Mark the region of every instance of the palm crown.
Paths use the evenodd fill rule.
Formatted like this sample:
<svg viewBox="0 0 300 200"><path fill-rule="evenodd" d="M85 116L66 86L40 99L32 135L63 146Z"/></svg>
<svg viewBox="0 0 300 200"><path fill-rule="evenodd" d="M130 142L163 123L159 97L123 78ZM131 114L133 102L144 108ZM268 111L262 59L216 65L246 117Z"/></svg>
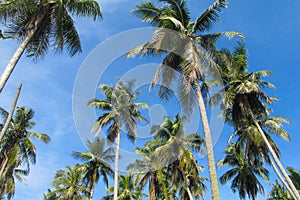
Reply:
<svg viewBox="0 0 300 200"><path fill-rule="evenodd" d="M37 155L35 146L31 139L34 138L48 144L50 137L45 134L36 132L29 130L34 127L35 123L32 119L34 116L34 110L26 107L17 107L15 114L13 118L10 122L8 128L0 142L0 186L0 197L6 195L9 200L14 195L15 187L15 179L21 181L25 181L24 175L28 175L30 171L30 164L35 164ZM8 115L8 112L1 108L0 113L3 117L5 122ZM0 128L2 128L4 124L0 124Z"/></svg>
<svg viewBox="0 0 300 200"><path fill-rule="evenodd" d="M27 52L27 55L35 58L43 57L51 44L57 51L61 51L65 46L71 56L72 56L81 51L81 46L79 37L73 21L72 16L83 17L92 17L95 19L98 17L102 17L98 3L93 0L84 1L72 0L65 0L61 1L57 0L51 1L47 0L43 1L23 0L17 0L13 1L3 1L0 10L0 17L7 22L8 29L5 33L15 38L24 39L30 31L35 30L34 36L26 48Z"/></svg>

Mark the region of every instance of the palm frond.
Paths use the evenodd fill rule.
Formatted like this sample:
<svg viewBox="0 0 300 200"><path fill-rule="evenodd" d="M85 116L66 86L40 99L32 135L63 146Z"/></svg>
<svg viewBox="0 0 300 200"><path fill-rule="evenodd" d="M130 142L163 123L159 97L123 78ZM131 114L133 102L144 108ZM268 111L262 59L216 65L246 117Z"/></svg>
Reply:
<svg viewBox="0 0 300 200"><path fill-rule="evenodd" d="M227 0L216 0L199 18L198 17L194 23L192 31L195 33L198 31L202 32L209 31L214 23L220 20L219 14L223 9L227 8L227 3L226 5Z"/></svg>
<svg viewBox="0 0 300 200"><path fill-rule="evenodd" d="M47 134L37 133L39 132L34 132L30 131L29 133L28 131L28 136L31 137L32 137L44 143L48 144L51 140L51 139Z"/></svg>
<svg viewBox="0 0 300 200"><path fill-rule="evenodd" d="M83 1L67 1L66 7L67 7L71 14L72 14L78 17L93 17L93 21L97 19L97 17L102 18L102 14L100 8L100 6L97 1L91 0L87 0Z"/></svg>
<svg viewBox="0 0 300 200"><path fill-rule="evenodd" d="M162 14L162 9L155 6L152 2L148 1L149 2L143 3L141 4L136 6L136 8L131 11L131 13L139 18L143 21L153 24L157 24L159 20L159 18Z"/></svg>
<svg viewBox="0 0 300 200"><path fill-rule="evenodd" d="M57 52L61 52L65 46L71 57L78 53L82 51L81 46L81 45L78 33L74 25L73 19L70 16L65 8L58 7L55 11L56 12L54 17L55 23L54 31L55 41L55 49Z"/></svg>

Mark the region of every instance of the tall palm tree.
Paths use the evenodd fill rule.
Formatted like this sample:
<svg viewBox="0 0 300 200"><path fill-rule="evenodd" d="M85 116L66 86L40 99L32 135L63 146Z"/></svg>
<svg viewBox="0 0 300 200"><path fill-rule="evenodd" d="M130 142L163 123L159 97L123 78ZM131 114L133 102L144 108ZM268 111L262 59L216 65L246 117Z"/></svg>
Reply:
<svg viewBox="0 0 300 200"><path fill-rule="evenodd" d="M226 157L218 162L218 166L223 167L224 165L228 165L233 168L224 173L220 178L220 182L223 184L227 183L231 179L233 179L231 185L231 189L235 192L237 190L241 199L245 199L246 195L253 200L257 197L258 192L262 194L264 193L264 189L257 176L259 176L265 180L269 181L268 174L268 170L263 167L263 163L258 160L254 160L248 157L248 153L246 149L239 148L236 144L232 143L233 144L228 145L224 153L225 153Z"/></svg>
<svg viewBox="0 0 300 200"><path fill-rule="evenodd" d="M227 117L231 120L233 125L237 131L244 130L247 134L243 135L246 136L254 131L260 134L259 139L264 142L265 145L260 145L266 147L265 154L266 155L270 153L276 164L279 168L296 198L300 199L299 193L283 167L279 159L279 150L278 148L267 133L274 133L288 140L289 140L289 135L282 127L282 122L288 122L288 120L282 117L274 117L270 118L268 117L269 113L267 106L275 101L275 98L270 98L267 94L262 91L262 88L274 87L272 84L261 79L261 77L272 73L269 71L247 72L247 59L245 46L243 43L239 43L234 52L224 51L216 57L216 62L221 66L219 70L223 77L225 88L225 95L223 98L223 106L226 110ZM266 161L270 162L270 157L265 155Z"/></svg>
<svg viewBox="0 0 300 200"><path fill-rule="evenodd" d="M106 148L105 149L106 141L103 137L102 139L98 138L98 136L94 142L87 140L87 146L89 151L87 152L72 152L72 156L85 162L84 164L80 165L84 172L84 178L89 186L90 187L89 192L90 190L90 200L92 200L94 192L95 186L98 182L101 175L103 178L103 180L107 187L108 187L108 176L113 176L113 171L111 168L110 164L114 159L114 150L112 147Z"/></svg>
<svg viewBox="0 0 300 200"><path fill-rule="evenodd" d="M144 195L138 187L136 183L134 180L133 175L129 174L130 175L123 175L123 174L119 176L118 191L118 195L117 199L120 200L142 200ZM109 194L103 197L103 200L112 200L113 198L113 194L114 188L112 187L108 187L107 191Z"/></svg>
<svg viewBox="0 0 300 200"><path fill-rule="evenodd" d="M72 18L72 16L83 17L93 17L94 21L98 17L102 17L101 11L97 1L93 0L77 1L79 0L37 0L16 0L12 1L8 0L0 1L0 21L7 23L8 29L7 34L20 40L20 45L8 63L0 77L0 94L24 51L26 51L27 55L32 57L36 60L43 57L46 53L50 46L54 48L56 52L61 52L65 46L71 56L72 56L81 51L80 39Z"/></svg>
<svg viewBox="0 0 300 200"><path fill-rule="evenodd" d="M192 21L185 0L157 0L164 4L160 6L149 1L139 5L133 10L133 14L137 16L143 21L147 22L154 26L160 28L154 32L154 36L152 40L136 48L129 52L128 57L132 56L153 54L156 55L166 55L158 69L150 87L151 88L160 81L162 83L159 92L161 97L167 99L170 93L169 89L173 80L176 79L176 71L181 74L178 85L180 93L180 102L186 114L192 112L196 97L200 112L204 131L209 170L211 185L212 196L214 200L219 199L218 182L216 174L213 146L204 102L199 81L204 79L204 71L202 67L203 64L214 65L209 55L215 41L224 34L230 38L236 35L242 36L235 32L222 32L210 34L206 34L220 18L219 14L226 6L226 0L217 0L194 21Z"/></svg>
<svg viewBox="0 0 300 200"><path fill-rule="evenodd" d="M51 184L54 189L52 192L48 193L48 196L53 196L53 195L57 196L57 200L83 200L88 199L89 193L88 187L86 185L83 180L84 176L83 170L81 169L77 166L73 167L69 166L65 166L67 170L60 170L56 171L54 180L53 180L52 184Z"/></svg>
<svg viewBox="0 0 300 200"><path fill-rule="evenodd" d="M136 137L136 131L137 121L146 121L146 119L142 117L139 109L144 108L148 108L148 105L144 103L139 103L135 102L138 97L140 92L133 93L134 79L125 83L119 80L117 86L111 86L103 84L98 87L105 94L105 99L101 100L97 99L93 99L88 102L88 106L89 105L102 110L103 114L100 116L98 118L92 129L96 134L99 133L104 126L109 126L108 129L109 134L107 136L110 142L116 141L115 167L114 178L114 200L116 200L118 195L117 193L118 183L118 167L120 144L120 140L121 128L124 123L126 129L128 138L132 141L135 141Z"/></svg>
<svg viewBox="0 0 300 200"><path fill-rule="evenodd" d="M17 107L15 114L13 118L10 122L8 128L0 142L0 169L1 173L0 180L3 181L2 188L8 188L8 196L13 196L15 188L14 182L14 178L23 181L22 175L28 175L30 171L30 164L36 164L36 149L31 139L34 138L48 144L51 138L47 135L29 130L34 127L35 123L32 119L34 116L34 110L26 107ZM4 123L8 116L8 112L1 108L0 109L0 113L4 119ZM1 124L0 126L2 129L3 125Z"/></svg>

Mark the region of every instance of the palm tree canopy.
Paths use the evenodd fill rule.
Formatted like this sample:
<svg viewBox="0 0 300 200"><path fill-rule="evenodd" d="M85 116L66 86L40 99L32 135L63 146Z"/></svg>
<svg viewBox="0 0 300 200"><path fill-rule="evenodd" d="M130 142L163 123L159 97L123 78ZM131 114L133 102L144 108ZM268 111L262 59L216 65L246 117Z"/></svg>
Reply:
<svg viewBox="0 0 300 200"><path fill-rule="evenodd" d="M152 126L151 130L151 134L154 136L154 140L149 142L146 144L157 150L155 150L153 155L155 160L157 158L157 164L163 166L171 163L181 157L185 153L187 148L196 152L200 152L204 150L202 148L203 140L200 135L196 133L188 134L186 135L184 131L184 121L177 114L173 120L167 117L164 117L165 122L160 125L156 125Z"/></svg>
<svg viewBox="0 0 300 200"><path fill-rule="evenodd" d="M89 151L87 152L77 152L73 151L72 156L77 159L84 161L84 163L79 166L84 172L84 179L91 188L91 190L93 189L98 182L101 175L103 177L103 181L107 187L108 185L108 176L112 177L114 173L111 167L110 163L113 162L115 156L114 153L114 149L111 147L106 148L106 139L97 137L94 142L87 140L87 146Z"/></svg>
<svg viewBox="0 0 300 200"><path fill-rule="evenodd" d="M147 121L141 114L140 109L146 108L150 107L145 103L135 102L141 92L133 92L134 80L124 83L120 80L116 86L111 86L104 84L100 84L99 89L105 94L105 99L101 100L97 99L93 99L88 102L88 105L99 109L103 111L102 115L98 117L98 118L92 129L97 135L104 126L108 125L108 137L109 141L113 142L116 137L118 132L117 130L121 128L122 124L124 124L126 129L128 138L133 141L135 140L136 136L136 127L138 121Z"/></svg>
<svg viewBox="0 0 300 200"><path fill-rule="evenodd" d="M78 166L73 167L69 166L66 166L66 170L60 170L56 171L54 180L53 181L51 185L54 189L54 190L47 195L51 195L50 196L55 194L58 198L60 200L70 199L71 200L82 200L87 199L87 198L89 194L88 188L83 181L84 174L83 173L82 169L78 168Z"/></svg>
<svg viewBox="0 0 300 200"><path fill-rule="evenodd" d="M120 200L142 200L145 195L141 191L134 180L133 175L131 174L125 175L123 174L119 176L118 189L118 195L117 199ZM113 198L113 189L115 188L111 187L108 187L107 189L108 195L105 196L104 195L103 200L112 200Z"/></svg>
<svg viewBox="0 0 300 200"><path fill-rule="evenodd" d="M268 174L268 170L263 167L263 163L261 161L257 161L253 162L253 160L247 158L247 152L233 144L227 146L225 153L226 157L218 162L218 166L221 167L228 165L232 168L224 173L220 178L221 184L225 184L232 178L231 188L235 193L237 190L241 199L245 199L246 195L251 199L255 199L258 193L264 194L264 189L258 178L259 177L263 178L264 180L269 181Z"/></svg>
<svg viewBox="0 0 300 200"><path fill-rule="evenodd" d="M170 195L176 196L178 191L181 199L187 198L187 190L192 191L193 195L200 198L204 193L206 186L202 183L205 179L199 175L199 167L192 151L197 152L201 151L203 140L200 135L195 133L193 134L185 135L184 130L184 121L177 114L173 120L167 117L164 118L165 122L160 125L154 125L151 130L151 134L154 136L153 140L146 143L144 148L137 148L135 152L143 158L140 160L136 160L136 162L129 165L128 168L132 173L137 173L135 178L142 190L147 183L149 184L149 195L152 199L154 195L158 198L171 198Z"/></svg>
<svg viewBox="0 0 300 200"><path fill-rule="evenodd" d="M5 35L22 40L31 29L36 29L35 34L32 40L26 48L27 52L27 55L33 57L34 59L43 58L50 46L54 47L55 51L60 52L65 47L70 55L73 56L79 52L81 52L81 48L80 39L72 18L72 16L81 17L92 17L93 19L102 18L99 4L93 0L50 0L15 0L13 1L5 0L0 2L1 3L0 10L0 20L6 24L8 28L5 32Z"/></svg>
<svg viewBox="0 0 300 200"><path fill-rule="evenodd" d="M36 159L36 151L35 147L30 138L34 138L46 143L50 142L50 137L46 134L30 131L34 127L35 123L32 119L34 116L34 110L26 107L17 107L14 118L12 119L8 129L4 137L1 142L1 151L2 155L7 154L11 161L19 155L23 160L29 167L29 161L35 165ZM0 108L0 112L3 117L5 122L8 112L2 108ZM3 127L2 123L0 126Z"/></svg>
<svg viewBox="0 0 300 200"><path fill-rule="evenodd" d="M208 65L215 66L209 52L214 48L214 42L223 35L230 37L237 36L244 37L236 32L223 32L207 34L207 31L210 31L214 23L220 19L219 14L226 6L226 0L218 0L200 15L195 21L191 21L190 13L185 0L158 0L163 4L160 6L149 1L139 5L131 12L142 20L149 23L159 28L154 32L152 40L133 49L128 53L128 57L139 55L158 54L165 53L165 56L154 77L150 88L161 82L159 96L166 101L172 93L171 84L175 79L182 84L178 84L179 97L181 105L187 115L191 113L196 100L194 90L197 82L204 79L204 66Z"/></svg>

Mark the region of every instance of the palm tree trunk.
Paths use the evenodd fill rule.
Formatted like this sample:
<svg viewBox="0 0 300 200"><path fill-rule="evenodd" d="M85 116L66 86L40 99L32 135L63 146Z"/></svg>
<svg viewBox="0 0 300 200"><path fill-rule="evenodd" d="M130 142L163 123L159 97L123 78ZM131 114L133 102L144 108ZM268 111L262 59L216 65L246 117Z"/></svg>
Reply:
<svg viewBox="0 0 300 200"><path fill-rule="evenodd" d="M282 176L278 170L273 160L271 159L270 158L271 164L276 174L287 189L293 198L294 199L296 199L296 197L291 189Z"/></svg>
<svg viewBox="0 0 300 200"><path fill-rule="evenodd" d="M22 84L19 84L17 91L12 104L6 120L2 129L0 133L0 141L1 141L4 135L7 130L10 123L16 106L20 93L22 86ZM8 160L6 154L0 166L0 179L2 176L2 174L7 164Z"/></svg>
<svg viewBox="0 0 300 200"><path fill-rule="evenodd" d="M1 163L0 168L0 181L2 179L2 175L7 164L8 160L8 158L6 154L5 153L4 158Z"/></svg>
<svg viewBox="0 0 300 200"><path fill-rule="evenodd" d="M193 196L191 192L189 187L187 187L187 192L190 200L193 200Z"/></svg>
<svg viewBox="0 0 300 200"><path fill-rule="evenodd" d="M121 123L120 126L119 125L116 139L116 150L115 161L115 165L114 182L114 200L117 200L118 198L118 167L119 159L120 143L120 129Z"/></svg>
<svg viewBox="0 0 300 200"><path fill-rule="evenodd" d="M203 98L200 90L200 86L197 82L196 85L196 92L198 103L200 114L201 116L204 133L205 139L205 144L207 152L208 165L210 178L211 187L212 199L214 200L218 200L220 199L218 187L218 181L216 172L216 168L215 164L213 147L211 135L205 106Z"/></svg>
<svg viewBox="0 0 300 200"><path fill-rule="evenodd" d="M255 124L259 131L271 154L275 162L279 168L279 169L283 175L285 179L286 179L288 184L296 197L296 200L300 200L300 196L296 188L288 175L285 170L276 154L264 133L262 129L258 123L252 111L250 111L250 114Z"/></svg>
<svg viewBox="0 0 300 200"><path fill-rule="evenodd" d="M28 34L27 34L22 42L19 46L17 50L16 50L14 54L5 68L0 77L0 93L1 93L9 78L15 68L16 65L24 51L29 43L32 39L34 35L34 33L33 31Z"/></svg>
<svg viewBox="0 0 300 200"><path fill-rule="evenodd" d="M90 200L94 199L93 198L94 191L95 187L95 182L94 179L91 185L90 192Z"/></svg>
<svg viewBox="0 0 300 200"><path fill-rule="evenodd" d="M151 180L149 186L149 200L156 200L156 193L155 186L156 188L155 182L155 178L153 177L151 177ZM151 172L151 176L153 176L152 173L154 172Z"/></svg>
<svg viewBox="0 0 300 200"><path fill-rule="evenodd" d="M2 73L0 77L0 93L1 93L7 82L12 73L16 66L16 65L21 57L26 48L33 38L37 31L39 27L46 15L48 11L49 7L47 9L40 13L42 13L42 14L37 16L33 16L30 23L27 27L27 31L25 36L23 40L16 51L15 52L7 65Z"/></svg>
<svg viewBox="0 0 300 200"><path fill-rule="evenodd" d="M13 114L18 100L22 86L22 84L19 84L17 91L12 104L6 120L4 125L0 133L0 141L1 141L4 135L8 128L10 121L11 123L12 116Z"/></svg>

